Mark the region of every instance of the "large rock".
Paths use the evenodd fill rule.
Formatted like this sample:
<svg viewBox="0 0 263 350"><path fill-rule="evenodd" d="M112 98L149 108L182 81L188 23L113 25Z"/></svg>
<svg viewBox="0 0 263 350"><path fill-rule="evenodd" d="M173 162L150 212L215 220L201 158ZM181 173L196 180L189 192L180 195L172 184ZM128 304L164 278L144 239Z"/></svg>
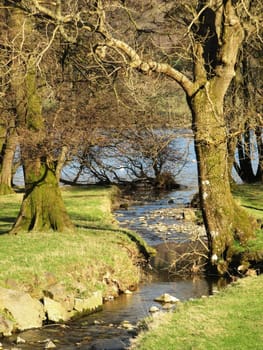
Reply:
<svg viewBox="0 0 263 350"><path fill-rule="evenodd" d="M28 294L24 292L20 291L13 290L0 287L0 310L5 310L15 322L15 327L19 330L23 330L33 328L37 328L42 326L42 322L45 318L45 315L43 306L38 300L34 299Z"/></svg>
<svg viewBox="0 0 263 350"><path fill-rule="evenodd" d="M70 317L70 315L62 304L47 297L44 297L44 308L47 314L48 320L58 323L58 322L67 321Z"/></svg>
<svg viewBox="0 0 263 350"><path fill-rule="evenodd" d="M74 306L74 298L73 294L69 293L66 289L64 285L60 283L56 283L56 284L50 286L44 289L43 292L44 296L53 300L63 305L64 308L68 311L69 311L73 310Z"/></svg>
<svg viewBox="0 0 263 350"><path fill-rule="evenodd" d="M75 310L78 312L82 313L85 312L92 312L100 308L101 308L103 301L102 296L102 292L100 291L96 291L98 292L94 292L90 297L84 298L75 298L74 309Z"/></svg>

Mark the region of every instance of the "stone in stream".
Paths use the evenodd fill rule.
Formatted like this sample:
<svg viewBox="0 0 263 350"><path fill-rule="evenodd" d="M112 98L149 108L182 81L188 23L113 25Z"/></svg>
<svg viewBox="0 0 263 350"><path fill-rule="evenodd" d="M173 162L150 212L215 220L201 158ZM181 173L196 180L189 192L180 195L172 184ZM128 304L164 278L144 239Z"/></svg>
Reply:
<svg viewBox="0 0 263 350"><path fill-rule="evenodd" d="M50 339L45 345L45 349L52 349L56 348L56 346Z"/></svg>
<svg viewBox="0 0 263 350"><path fill-rule="evenodd" d="M111 339L100 339L93 342L90 348L92 350L122 350L127 349L125 343L118 338L113 338Z"/></svg>
<svg viewBox="0 0 263 350"><path fill-rule="evenodd" d="M12 322L14 319L15 328L19 330L23 330L33 328L38 328L42 326L42 322L45 318L44 307L37 299L33 299L30 295L24 292L4 288L0 287L0 309L5 310L7 314L11 316ZM6 322L9 320L6 318Z"/></svg>
<svg viewBox="0 0 263 350"><path fill-rule="evenodd" d="M167 293L164 293L164 294L154 299L154 301L155 301L163 303L170 303L170 304L179 302L180 300L177 298Z"/></svg>
<svg viewBox="0 0 263 350"><path fill-rule="evenodd" d="M156 305L155 307L154 305L150 307L149 312L154 313L160 311L160 310Z"/></svg>
<svg viewBox="0 0 263 350"><path fill-rule="evenodd" d="M49 320L55 322L67 321L70 317L70 315L67 311L62 304L47 297L43 297L45 298L43 299L45 312L47 313L48 319Z"/></svg>

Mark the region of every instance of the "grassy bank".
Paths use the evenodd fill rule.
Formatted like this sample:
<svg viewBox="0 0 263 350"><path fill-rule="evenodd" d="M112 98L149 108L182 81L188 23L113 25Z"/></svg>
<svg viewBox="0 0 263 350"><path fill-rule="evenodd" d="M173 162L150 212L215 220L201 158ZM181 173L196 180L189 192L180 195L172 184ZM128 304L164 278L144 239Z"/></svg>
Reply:
<svg viewBox="0 0 263 350"><path fill-rule="evenodd" d="M102 290L104 295L116 295L118 288L122 290L136 286L140 279L140 270L136 265L140 256L138 246L130 237L131 233L126 234L118 228L111 213L111 204L113 189L93 187L88 189L68 188L63 189L63 196L69 213L77 228L74 232L64 233L44 232L25 233L14 236L5 234L11 227L19 209L22 198L22 194L14 194L0 197L0 261L1 265L0 286L29 291L34 296L40 297L43 289L50 283L63 282L68 290L83 295L98 290Z"/></svg>
<svg viewBox="0 0 263 350"><path fill-rule="evenodd" d="M180 304L175 312L155 318L153 322L149 320L149 331L140 335L133 347L138 350L154 350L158 349L173 350L250 350L258 350L262 349L263 337L263 296L262 292L263 286L263 275L256 277L250 277L240 280L213 297L202 299ZM235 189L234 194L239 203L247 209L250 213L263 222L263 185L242 185ZM263 252L263 230L259 229L255 240L248 243L248 247L244 248L248 253L258 250Z"/></svg>
<svg viewBox="0 0 263 350"><path fill-rule="evenodd" d="M205 298L185 303L180 304L176 312L162 316L150 325L150 331L143 334L139 337L137 345L132 348L139 350L155 350L159 349L172 350L249 350L261 350L263 341L263 297L262 293L263 283L263 276L258 277L249 277L238 282L227 288L222 292L210 298Z"/></svg>

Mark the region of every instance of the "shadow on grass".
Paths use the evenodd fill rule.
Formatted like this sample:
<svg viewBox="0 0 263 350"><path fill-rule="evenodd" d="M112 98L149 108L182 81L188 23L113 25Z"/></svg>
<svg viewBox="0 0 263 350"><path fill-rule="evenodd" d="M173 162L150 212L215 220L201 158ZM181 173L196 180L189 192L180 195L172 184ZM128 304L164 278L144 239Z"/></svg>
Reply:
<svg viewBox="0 0 263 350"><path fill-rule="evenodd" d="M0 235L7 234L11 229L12 225L15 221L15 218L13 217L2 217L0 220L1 221L0 228Z"/></svg>
<svg viewBox="0 0 263 350"><path fill-rule="evenodd" d="M259 211L263 211L263 209L252 206L247 205L243 205L243 207L255 210Z"/></svg>
<svg viewBox="0 0 263 350"><path fill-rule="evenodd" d="M129 237L130 240L136 243L138 249L144 256L147 260L152 256L155 255L156 251L153 247L148 246L148 245L142 238L131 231L125 230L119 228L105 227L98 227L90 225L85 225L77 224L76 226L77 228L94 230L101 231L105 231L124 234Z"/></svg>

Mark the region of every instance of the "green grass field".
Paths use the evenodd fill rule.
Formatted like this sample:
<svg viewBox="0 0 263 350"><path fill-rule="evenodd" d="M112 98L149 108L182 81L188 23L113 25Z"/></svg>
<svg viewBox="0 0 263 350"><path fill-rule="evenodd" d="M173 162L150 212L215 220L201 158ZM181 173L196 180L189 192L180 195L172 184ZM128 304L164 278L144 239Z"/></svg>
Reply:
<svg viewBox="0 0 263 350"><path fill-rule="evenodd" d="M138 259L138 247L135 241L130 240L131 233L120 230L117 225L111 212L111 198L114 190L110 188L101 188L95 187L87 189L65 187L63 191L63 196L68 211L76 227L75 231L64 233L45 232L23 233L16 236L5 234L11 227L19 210L22 194L14 194L0 197L0 264L1 268L0 285L5 287L17 285L17 287L30 292L34 296L40 297L47 280L46 276L51 274L58 281L62 281L70 291L78 291L78 284L84 284L86 292L92 292L96 290L102 290L104 294L113 292L103 281L103 276L106 274L118 282L125 289L132 285L138 285L140 278L140 270L135 265L133 259Z"/></svg>

